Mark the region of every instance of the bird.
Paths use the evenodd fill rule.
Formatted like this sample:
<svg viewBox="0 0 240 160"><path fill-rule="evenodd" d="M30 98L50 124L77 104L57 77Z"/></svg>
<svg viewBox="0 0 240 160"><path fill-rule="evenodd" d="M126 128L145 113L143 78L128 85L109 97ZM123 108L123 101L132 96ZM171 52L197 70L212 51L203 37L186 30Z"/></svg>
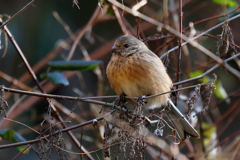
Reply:
<svg viewBox="0 0 240 160"><path fill-rule="evenodd" d="M106 71L107 77L109 81L111 86L118 96L122 96L135 97L148 96L157 94L169 91L172 89L173 85L172 81L168 74L164 65L160 58L147 47L144 42L131 35L123 35L116 39L114 44L111 49L112 56L107 66ZM169 110L165 112L166 115L175 129L177 137L182 141L186 141L185 140L190 137L199 138L199 134L188 121L185 116L181 113L171 100L170 97L170 93L165 94L147 99L147 103L146 103L141 106L145 109L150 109L159 108L164 109L164 107L170 105Z"/></svg>

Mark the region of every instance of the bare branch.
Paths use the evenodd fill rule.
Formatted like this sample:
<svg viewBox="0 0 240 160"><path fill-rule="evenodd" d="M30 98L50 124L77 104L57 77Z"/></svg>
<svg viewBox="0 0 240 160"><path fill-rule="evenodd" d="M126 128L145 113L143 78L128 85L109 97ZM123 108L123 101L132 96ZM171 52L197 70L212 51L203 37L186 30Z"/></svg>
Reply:
<svg viewBox="0 0 240 160"><path fill-rule="evenodd" d="M193 41L203 35L203 33L205 34L210 31L224 24L225 22L220 23L217 25L197 36L193 37L195 38L190 39L187 37L183 35L181 36L181 34L180 33L169 26L167 25L165 25L139 12L138 11L134 12L129 8L125 6L124 7L118 2L114 0L107 0L112 3L118 7L133 15L142 19L159 27L165 28L166 30L175 35L176 35L177 37L183 37L181 38L187 42L182 43L181 47L182 46L185 45L188 43L190 44L197 49L202 52L206 55L213 59L219 64L225 68L232 74L236 77L239 78L240 78L240 73L227 64L224 63L222 59L217 56L195 41ZM161 58L167 54L168 54L174 50L179 48L176 46L161 56ZM240 17L240 14L237 15L233 17L228 20L229 21L233 20L239 17Z"/></svg>
<svg viewBox="0 0 240 160"><path fill-rule="evenodd" d="M65 132L70 131L74 129L80 128L86 125L93 124L93 122L97 120L98 121L100 121L104 119L104 117L108 115L109 114L111 113L109 113L105 115L92 120L87 121L83 123L79 124L69 127L62 129L51 134L35 140L32 140L24 142L15 143L11 144L3 145L0 146L0 149L9 148L19 146L30 144L36 143L40 141L41 140L43 140L60 132Z"/></svg>
<svg viewBox="0 0 240 160"><path fill-rule="evenodd" d="M16 13L10 18L8 20L1 24L0 28L2 28L3 27L15 18L17 17L15 16L17 16L31 5L35 0L33 0L31 1Z"/></svg>

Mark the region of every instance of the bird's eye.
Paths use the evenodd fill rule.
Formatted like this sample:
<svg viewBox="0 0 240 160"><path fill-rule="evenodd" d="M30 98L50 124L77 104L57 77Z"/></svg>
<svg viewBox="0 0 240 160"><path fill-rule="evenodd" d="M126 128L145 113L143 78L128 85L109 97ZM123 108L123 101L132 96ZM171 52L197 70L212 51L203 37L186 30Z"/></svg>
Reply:
<svg viewBox="0 0 240 160"><path fill-rule="evenodd" d="M124 47L127 48L129 47L129 44L124 44Z"/></svg>

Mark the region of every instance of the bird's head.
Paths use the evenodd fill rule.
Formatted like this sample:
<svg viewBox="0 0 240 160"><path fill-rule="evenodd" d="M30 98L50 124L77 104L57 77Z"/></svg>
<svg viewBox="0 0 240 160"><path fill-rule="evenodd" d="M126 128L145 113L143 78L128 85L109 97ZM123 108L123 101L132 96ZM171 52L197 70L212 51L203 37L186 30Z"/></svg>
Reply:
<svg viewBox="0 0 240 160"><path fill-rule="evenodd" d="M111 47L111 52L114 54L118 54L120 56L127 57L132 55L136 53L138 53L138 51L146 48L146 45L144 43L133 36L129 35L125 35L120 37L115 41L115 42L112 48Z"/></svg>

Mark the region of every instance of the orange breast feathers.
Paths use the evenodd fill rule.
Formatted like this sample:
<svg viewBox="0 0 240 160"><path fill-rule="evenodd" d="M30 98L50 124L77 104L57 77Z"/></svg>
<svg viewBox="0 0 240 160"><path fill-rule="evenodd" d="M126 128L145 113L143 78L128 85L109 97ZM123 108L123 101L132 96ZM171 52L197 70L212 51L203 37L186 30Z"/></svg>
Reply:
<svg viewBox="0 0 240 160"><path fill-rule="evenodd" d="M151 53L144 52L142 53L136 53L130 56L126 57L122 56L119 54L113 54L111 59L107 67L107 75L110 83L115 92L119 95L123 94L127 96L134 97L138 97L142 95L152 95L168 91L172 88L172 82L168 75L164 66L161 60L155 54L151 52ZM153 108L160 107L166 104L169 94L165 94L160 96L148 99L147 98L148 103L143 107L149 108Z"/></svg>

